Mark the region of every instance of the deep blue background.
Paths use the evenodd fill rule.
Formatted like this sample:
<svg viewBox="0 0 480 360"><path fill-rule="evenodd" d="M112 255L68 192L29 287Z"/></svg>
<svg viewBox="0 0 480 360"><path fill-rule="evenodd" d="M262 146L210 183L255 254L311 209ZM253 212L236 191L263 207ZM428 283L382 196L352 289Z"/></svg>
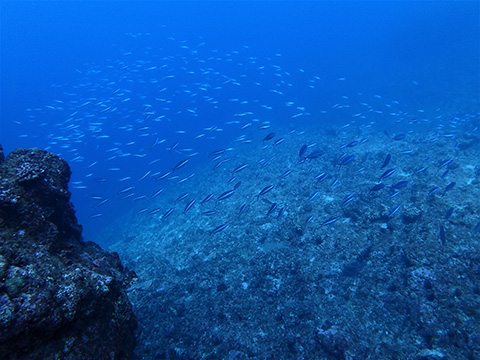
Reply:
<svg viewBox="0 0 480 360"><path fill-rule="evenodd" d="M217 49L220 55L248 45L249 53L261 58L283 55L274 61L287 71L302 69L310 75L318 75L329 85L321 98L312 98L309 92L295 94L297 98L312 107L324 105L341 95L366 91L397 100L413 109L434 109L440 106L447 111L478 111L479 83L479 2L276 2L138 2L114 1L92 2L44 2L2 1L1 6L1 109L0 140L7 153L17 147L45 147L41 140L17 137L30 130L14 126L13 121L23 121L26 108L43 107L57 97L50 85L78 82L78 69L85 69L88 64L100 64L106 59L118 59L120 49L141 53L146 44L139 40L135 43L126 33L151 33L148 46L157 41L161 45L168 36L191 43L205 42L208 49ZM82 223L88 223L88 213L83 214L82 198L76 199L73 193ZM334 80L340 77L349 79L339 90ZM221 125L225 119L212 119ZM181 128L188 129L191 124L185 123ZM415 81L421 86L413 87L411 81Z"/></svg>
<svg viewBox="0 0 480 360"><path fill-rule="evenodd" d="M45 88L53 82L68 81L79 65L115 55L113 44L121 46L128 32L157 32L164 23L172 35L180 40L191 40L202 36L210 46L228 50L247 45L259 56L281 53L285 64L293 68L301 67L308 71L353 77L391 88L406 75L424 81L445 80L459 72L478 72L479 36L479 2L225 2L131 2L115 1L93 2L40 2L4 1L2 5L2 115L12 115L35 102L41 103L48 99Z"/></svg>

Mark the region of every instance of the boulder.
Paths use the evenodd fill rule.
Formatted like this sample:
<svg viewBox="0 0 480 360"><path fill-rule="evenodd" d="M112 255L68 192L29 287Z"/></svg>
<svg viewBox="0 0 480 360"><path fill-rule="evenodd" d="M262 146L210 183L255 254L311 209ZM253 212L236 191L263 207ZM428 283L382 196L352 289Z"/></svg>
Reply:
<svg viewBox="0 0 480 360"><path fill-rule="evenodd" d="M123 267L117 254L103 250L95 243L83 241L81 233L82 229L77 221L68 188L71 171L66 161L47 151L36 149L16 149L3 160L3 150L0 165L0 359L132 359L135 342L134 333L137 323L126 293L127 288L136 277L134 273Z"/></svg>

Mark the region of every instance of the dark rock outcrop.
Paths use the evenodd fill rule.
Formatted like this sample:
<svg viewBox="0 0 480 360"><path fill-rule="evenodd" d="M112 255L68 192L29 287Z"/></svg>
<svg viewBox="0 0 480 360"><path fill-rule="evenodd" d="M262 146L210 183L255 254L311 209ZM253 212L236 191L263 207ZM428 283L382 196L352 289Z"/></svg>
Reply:
<svg viewBox="0 0 480 360"><path fill-rule="evenodd" d="M93 242L82 242L81 227L77 222L67 186L71 173L68 163L52 153L37 149L16 149L4 159L3 152L0 148L0 359L128 359L132 357L135 342L134 333L137 324L125 291L135 276L133 272L124 269L116 253L106 252Z"/></svg>

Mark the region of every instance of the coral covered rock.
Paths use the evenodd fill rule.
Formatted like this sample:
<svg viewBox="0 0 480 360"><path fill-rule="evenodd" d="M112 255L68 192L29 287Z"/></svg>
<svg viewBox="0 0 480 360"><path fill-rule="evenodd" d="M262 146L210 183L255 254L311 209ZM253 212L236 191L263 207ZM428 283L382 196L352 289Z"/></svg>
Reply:
<svg viewBox="0 0 480 360"><path fill-rule="evenodd" d="M0 359L131 359L135 342L134 333L136 322L125 290L135 276L133 272L124 269L116 253L106 252L96 244L82 241L81 227L77 222L67 186L71 173L69 166L64 160L49 152L37 149L17 149L8 155L0 164Z"/></svg>

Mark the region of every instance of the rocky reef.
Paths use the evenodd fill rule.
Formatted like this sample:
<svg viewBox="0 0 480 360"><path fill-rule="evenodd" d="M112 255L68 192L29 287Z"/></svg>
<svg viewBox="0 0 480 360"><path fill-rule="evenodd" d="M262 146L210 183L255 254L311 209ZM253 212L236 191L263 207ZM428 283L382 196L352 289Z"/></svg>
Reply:
<svg viewBox="0 0 480 360"><path fill-rule="evenodd" d="M38 149L16 149L5 158L0 145L0 359L128 359L132 357L135 341L134 333L137 323L125 291L135 277L134 273L123 267L116 253L104 251L96 243L82 241L81 227L77 222L68 187L71 172L68 163L54 154Z"/></svg>
<svg viewBox="0 0 480 360"><path fill-rule="evenodd" d="M260 359L283 360L298 359L467 360L480 359L480 209L478 200L480 196L480 140L467 123L464 129L456 123L455 133L445 130L432 133L421 124L410 133L392 138L382 131L369 126L325 129L315 126L293 130L277 127L274 131L285 139L278 145L264 143L265 134L253 135L250 143L231 144L216 162L196 169L196 176L170 187L154 201L144 201L145 210L132 208L130 216L118 220L118 226L102 229L101 240L112 242L111 249L117 251L125 264L137 270L139 281L128 294L140 323L135 352L137 359ZM309 144L304 160L300 151L305 144ZM174 176L188 175L188 171L180 170ZM382 167L388 157L392 165ZM373 191L379 183L385 187Z"/></svg>

